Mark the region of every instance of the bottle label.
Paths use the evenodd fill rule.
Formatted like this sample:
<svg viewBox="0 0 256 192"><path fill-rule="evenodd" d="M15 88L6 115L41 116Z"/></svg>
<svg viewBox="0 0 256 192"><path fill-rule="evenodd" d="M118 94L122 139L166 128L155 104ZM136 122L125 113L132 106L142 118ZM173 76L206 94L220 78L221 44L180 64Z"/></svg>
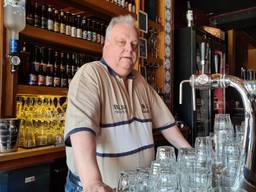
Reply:
<svg viewBox="0 0 256 192"><path fill-rule="evenodd" d="M31 85L37 85L37 75L33 74L30 73L29 75L29 79L28 84Z"/></svg>
<svg viewBox="0 0 256 192"><path fill-rule="evenodd" d="M52 31L54 27L53 22L53 20L48 19L47 22L48 23L47 26L48 30Z"/></svg>
<svg viewBox="0 0 256 192"><path fill-rule="evenodd" d="M61 87L67 87L68 85L68 80L65 78L61 78Z"/></svg>
<svg viewBox="0 0 256 192"><path fill-rule="evenodd" d="M53 84L53 77L51 76L46 76L46 86L52 86Z"/></svg>
<svg viewBox="0 0 256 192"><path fill-rule="evenodd" d="M53 82L54 80L53 84L54 82L54 87L59 87L60 85L60 77L54 77L54 78Z"/></svg>
<svg viewBox="0 0 256 192"><path fill-rule="evenodd" d="M76 33L76 37L78 38L82 38L82 30L83 29L77 28Z"/></svg>
<svg viewBox="0 0 256 192"><path fill-rule="evenodd" d="M47 65L45 63L41 63L42 68L44 73L46 73L47 69Z"/></svg>
<svg viewBox="0 0 256 192"><path fill-rule="evenodd" d="M71 37L76 37L76 27L71 27Z"/></svg>
<svg viewBox="0 0 256 192"><path fill-rule="evenodd" d="M100 44L101 42L101 36L98 32L97 35L97 41L96 42Z"/></svg>
<svg viewBox="0 0 256 192"><path fill-rule="evenodd" d="M97 37L96 32L92 32L92 41L95 42L97 41Z"/></svg>
<svg viewBox="0 0 256 192"><path fill-rule="evenodd" d="M38 74L38 85L40 86L44 86L45 84L45 76L40 74L39 76Z"/></svg>
<svg viewBox="0 0 256 192"><path fill-rule="evenodd" d="M44 17L42 17L41 20L41 28L46 29L48 24L47 21L48 20Z"/></svg>
<svg viewBox="0 0 256 192"><path fill-rule="evenodd" d="M60 30L60 26L58 22L54 22L54 32L59 32Z"/></svg>
<svg viewBox="0 0 256 192"><path fill-rule="evenodd" d="M71 35L71 27L68 25L66 25L65 32L66 35Z"/></svg>
<svg viewBox="0 0 256 192"><path fill-rule="evenodd" d="M39 64L40 66L39 62L34 61L33 63L35 71L38 72L39 70Z"/></svg>
<svg viewBox="0 0 256 192"><path fill-rule="evenodd" d="M82 38L86 40L87 40L87 31L85 30L84 29Z"/></svg>
<svg viewBox="0 0 256 192"><path fill-rule="evenodd" d="M87 40L90 41L92 40L92 35L91 31L87 31Z"/></svg>
<svg viewBox="0 0 256 192"><path fill-rule="evenodd" d="M65 34L65 24L61 23L60 26L60 32L61 34Z"/></svg>

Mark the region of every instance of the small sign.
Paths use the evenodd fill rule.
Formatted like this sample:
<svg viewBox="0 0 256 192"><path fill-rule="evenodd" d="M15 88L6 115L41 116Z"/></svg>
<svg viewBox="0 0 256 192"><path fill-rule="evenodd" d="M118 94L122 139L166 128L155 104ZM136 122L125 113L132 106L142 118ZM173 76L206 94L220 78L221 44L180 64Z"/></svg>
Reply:
<svg viewBox="0 0 256 192"><path fill-rule="evenodd" d="M140 38L139 41L139 58L142 58L147 59L147 40L144 38Z"/></svg>
<svg viewBox="0 0 256 192"><path fill-rule="evenodd" d="M148 31L148 14L146 12L139 10L139 27L140 31L144 32L145 33L149 32Z"/></svg>

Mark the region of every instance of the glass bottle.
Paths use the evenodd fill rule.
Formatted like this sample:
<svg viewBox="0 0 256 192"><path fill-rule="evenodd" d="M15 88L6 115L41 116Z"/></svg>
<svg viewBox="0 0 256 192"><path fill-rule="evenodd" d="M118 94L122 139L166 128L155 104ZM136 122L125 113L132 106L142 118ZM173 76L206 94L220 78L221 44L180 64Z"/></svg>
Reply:
<svg viewBox="0 0 256 192"><path fill-rule="evenodd" d="M82 22L81 26L82 24L82 38L85 40L87 40L87 28L86 17L83 17Z"/></svg>
<svg viewBox="0 0 256 192"><path fill-rule="evenodd" d="M69 51L66 55L66 71L68 79L68 85L69 85L72 79L72 69L71 64L72 62L71 57Z"/></svg>
<svg viewBox="0 0 256 192"><path fill-rule="evenodd" d="M60 65L60 87L68 87L68 79L66 71L65 62L65 53L63 52L61 52Z"/></svg>
<svg viewBox="0 0 256 192"><path fill-rule="evenodd" d="M47 10L45 5L43 4L41 7L41 28L43 29L47 29Z"/></svg>
<svg viewBox="0 0 256 192"><path fill-rule="evenodd" d="M62 12L61 10L60 15L60 32L61 34L65 34L65 29L66 25L65 27L66 20L65 22L66 19L66 16L63 10Z"/></svg>
<svg viewBox="0 0 256 192"><path fill-rule="evenodd" d="M34 13L33 9L34 9L32 4L30 3L32 2L27 2L26 5L26 23L30 25L34 25L34 22L33 11Z"/></svg>
<svg viewBox="0 0 256 192"><path fill-rule="evenodd" d="M55 57L54 66L53 81L53 86L56 87L60 87L60 66L59 55L58 51L55 51L55 55L54 59Z"/></svg>
<svg viewBox="0 0 256 192"><path fill-rule="evenodd" d="M52 48L49 47L48 50L48 59L47 63L46 76L46 86L52 87L53 85L53 52Z"/></svg>
<svg viewBox="0 0 256 192"><path fill-rule="evenodd" d="M71 37L76 37L76 15L72 14L71 17Z"/></svg>
<svg viewBox="0 0 256 192"><path fill-rule="evenodd" d="M40 27L41 26L40 21L40 17L41 19L40 14L40 10L39 12L40 8L40 7L37 1L34 3L34 26L36 27Z"/></svg>
<svg viewBox="0 0 256 192"><path fill-rule="evenodd" d="M71 16L70 12L66 12L66 17L65 30L65 34L69 36L71 35Z"/></svg>
<svg viewBox="0 0 256 192"><path fill-rule="evenodd" d="M45 84L45 77L46 77L45 73L45 69L44 69L46 64L44 63L45 59L44 60L45 54L45 47L41 47L41 61L39 65L38 78L38 85L40 86L44 86Z"/></svg>
<svg viewBox="0 0 256 192"><path fill-rule="evenodd" d="M47 27L49 31L53 31L54 26L53 25L53 9L50 4L49 6L48 4L48 12L47 10L48 14L47 23Z"/></svg>
<svg viewBox="0 0 256 192"><path fill-rule="evenodd" d="M59 12L56 8L54 11L54 25L53 23L54 27L53 31L56 32L60 32L60 20L59 15L60 17Z"/></svg>
<svg viewBox="0 0 256 192"><path fill-rule="evenodd" d="M38 77L39 61L39 48L36 46L35 45L33 50L31 50L30 55L30 62L31 60L29 70L28 84L31 85L37 85L38 83Z"/></svg>
<svg viewBox="0 0 256 192"><path fill-rule="evenodd" d="M78 38L82 38L82 25L80 24L82 24L81 20L81 16L79 15L77 15L76 18L76 37Z"/></svg>
<svg viewBox="0 0 256 192"><path fill-rule="evenodd" d="M92 41L92 33L91 20L90 18L87 18L87 39L88 41Z"/></svg>

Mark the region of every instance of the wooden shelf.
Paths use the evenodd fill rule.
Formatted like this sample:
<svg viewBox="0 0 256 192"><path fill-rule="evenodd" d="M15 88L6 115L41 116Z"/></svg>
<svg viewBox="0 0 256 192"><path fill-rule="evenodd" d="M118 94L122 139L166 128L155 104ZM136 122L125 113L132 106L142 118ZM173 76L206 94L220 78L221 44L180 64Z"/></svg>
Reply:
<svg viewBox="0 0 256 192"><path fill-rule="evenodd" d="M16 92L17 94L21 94L26 95L26 94L33 95L55 95L66 96L68 91L68 88L64 88L46 87L35 86L23 85L17 85L17 89Z"/></svg>
<svg viewBox="0 0 256 192"><path fill-rule="evenodd" d="M74 38L69 36L54 32L51 32L47 30L27 25L25 29L25 30L22 31L21 34L30 38L34 38L43 41L45 41L53 43L67 47L71 47L80 49L85 50L91 52L97 53L101 53L102 51L102 45L98 44L88 41L77 38Z"/></svg>
<svg viewBox="0 0 256 192"><path fill-rule="evenodd" d="M82 5L83 7L87 7L92 9L98 12L103 13L107 15L112 17L113 16L124 15L129 14L133 16L136 20L136 14L129 12L128 10L118 6L112 3L108 2L105 0L71 0L71 2L74 2L78 4L78 5Z"/></svg>

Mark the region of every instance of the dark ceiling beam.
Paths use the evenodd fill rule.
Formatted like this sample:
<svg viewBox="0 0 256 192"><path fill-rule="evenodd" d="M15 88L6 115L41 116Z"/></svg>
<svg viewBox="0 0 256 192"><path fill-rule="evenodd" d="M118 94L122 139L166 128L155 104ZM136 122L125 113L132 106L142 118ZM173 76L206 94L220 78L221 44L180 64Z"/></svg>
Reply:
<svg viewBox="0 0 256 192"><path fill-rule="evenodd" d="M233 29L242 29L254 26L256 26L256 7L250 7L252 8L243 9L238 11L230 12L214 16L210 18L210 22L211 24L224 30Z"/></svg>

